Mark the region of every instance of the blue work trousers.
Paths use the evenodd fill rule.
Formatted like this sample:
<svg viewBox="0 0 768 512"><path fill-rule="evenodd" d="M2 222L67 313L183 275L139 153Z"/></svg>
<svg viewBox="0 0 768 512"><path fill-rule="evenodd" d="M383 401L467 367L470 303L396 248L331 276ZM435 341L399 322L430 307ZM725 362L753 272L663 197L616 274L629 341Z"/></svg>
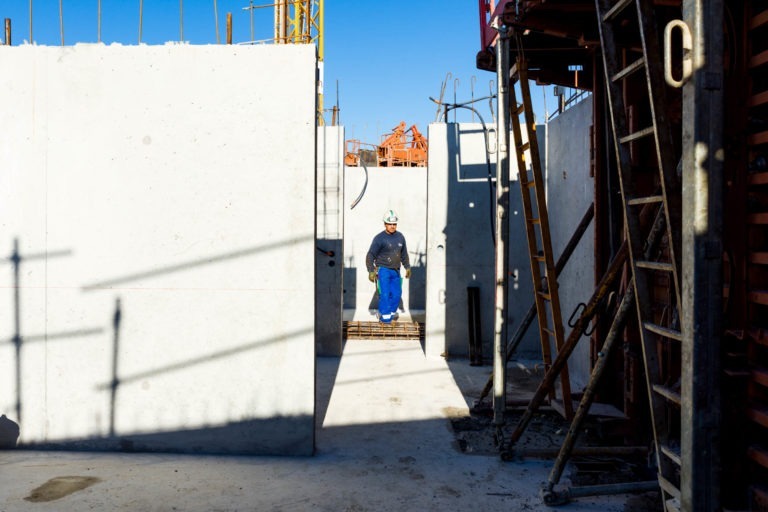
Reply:
<svg viewBox="0 0 768 512"><path fill-rule="evenodd" d="M401 299L402 291L402 282L399 271L383 267L379 267L378 272L378 283L379 299L378 308L380 321L384 323L390 323L396 313Z"/></svg>

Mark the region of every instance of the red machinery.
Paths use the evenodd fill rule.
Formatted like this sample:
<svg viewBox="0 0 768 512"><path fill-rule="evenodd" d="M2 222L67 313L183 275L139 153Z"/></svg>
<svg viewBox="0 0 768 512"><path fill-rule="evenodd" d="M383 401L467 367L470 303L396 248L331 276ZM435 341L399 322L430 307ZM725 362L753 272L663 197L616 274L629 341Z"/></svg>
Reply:
<svg viewBox="0 0 768 512"><path fill-rule="evenodd" d="M372 164L375 157L375 165L382 167L405 166L405 167L426 166L428 145L427 140L414 124L406 130L406 123L402 120L392 132L383 136L380 145L364 144L358 140L352 139L346 141L347 147L345 157L345 165L352 166L360 165L361 159L365 163ZM370 149L362 149L362 146L368 146Z"/></svg>

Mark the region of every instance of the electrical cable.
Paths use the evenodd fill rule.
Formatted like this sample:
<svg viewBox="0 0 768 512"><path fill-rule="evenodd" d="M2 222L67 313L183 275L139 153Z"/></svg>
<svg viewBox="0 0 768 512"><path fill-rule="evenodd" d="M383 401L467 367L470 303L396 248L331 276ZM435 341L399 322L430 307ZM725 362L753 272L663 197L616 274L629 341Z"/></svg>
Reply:
<svg viewBox="0 0 768 512"><path fill-rule="evenodd" d="M365 182L363 188L358 196L353 202L350 207L352 210L357 205L364 195L366 191L368 183L368 171L367 167L362 159L360 161L364 169L365 173Z"/></svg>

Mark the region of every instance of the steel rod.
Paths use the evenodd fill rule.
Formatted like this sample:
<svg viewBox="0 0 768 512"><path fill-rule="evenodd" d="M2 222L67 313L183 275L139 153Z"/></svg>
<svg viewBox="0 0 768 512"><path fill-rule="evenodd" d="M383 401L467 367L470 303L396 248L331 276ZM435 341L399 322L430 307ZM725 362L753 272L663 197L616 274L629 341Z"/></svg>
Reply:
<svg viewBox="0 0 768 512"><path fill-rule="evenodd" d="M558 492L552 491L542 492L542 499L546 505L550 506L567 504L572 498L592 496L623 494L638 492L645 492L654 491L659 489L659 485L657 481L643 481L641 482L631 482L573 487Z"/></svg>
<svg viewBox="0 0 768 512"><path fill-rule="evenodd" d="M644 446L607 446L605 447L577 447L572 450L572 456L579 456L588 457L597 456L626 456L637 455L644 456L648 454L648 448ZM527 448L513 448L508 452L510 457L505 460L518 460L526 458L540 458L547 459L556 458L560 452L559 448Z"/></svg>

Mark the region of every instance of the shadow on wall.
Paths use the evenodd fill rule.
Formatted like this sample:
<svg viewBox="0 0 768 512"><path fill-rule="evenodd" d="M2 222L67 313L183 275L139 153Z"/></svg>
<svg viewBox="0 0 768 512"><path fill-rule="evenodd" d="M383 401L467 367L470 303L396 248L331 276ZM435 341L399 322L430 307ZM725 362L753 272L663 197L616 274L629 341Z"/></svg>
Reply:
<svg viewBox="0 0 768 512"><path fill-rule="evenodd" d="M307 439L314 439L314 432L306 426L312 424L311 418L279 416L228 423L224 426L195 428L167 432L115 435L116 418L119 414L119 390L122 386L163 374L186 370L194 366L232 357L273 344L312 333L314 328L301 329L274 337L268 337L238 346L123 376L119 373L119 355L126 352L119 349L121 324L124 318L124 303L117 297L111 321L112 340L111 361L111 380L94 386L97 392L109 391L109 435L40 443L22 443L19 448L144 451L226 454L309 455L315 445L307 446ZM23 286L20 279L22 262L35 259L34 255L19 255L18 241L14 240L14 251L7 260L13 265L15 295L12 304L15 331L11 339L0 342L0 347L10 345L15 347L15 419L10 419L4 413L0 418L0 449L16 448L23 424L22 354L24 346L30 343L63 339L80 339L105 333L108 329L101 327L84 328L38 335L23 335L20 325ZM293 239L139 272L83 286L82 291L91 291L149 277L154 277L247 256L313 238L306 237ZM60 254L49 252L40 254L40 259Z"/></svg>
<svg viewBox="0 0 768 512"><path fill-rule="evenodd" d="M356 307L357 281L357 273L358 269L355 267L345 267L343 270L343 281L344 285L343 302L343 307L346 309L350 309L354 310Z"/></svg>

